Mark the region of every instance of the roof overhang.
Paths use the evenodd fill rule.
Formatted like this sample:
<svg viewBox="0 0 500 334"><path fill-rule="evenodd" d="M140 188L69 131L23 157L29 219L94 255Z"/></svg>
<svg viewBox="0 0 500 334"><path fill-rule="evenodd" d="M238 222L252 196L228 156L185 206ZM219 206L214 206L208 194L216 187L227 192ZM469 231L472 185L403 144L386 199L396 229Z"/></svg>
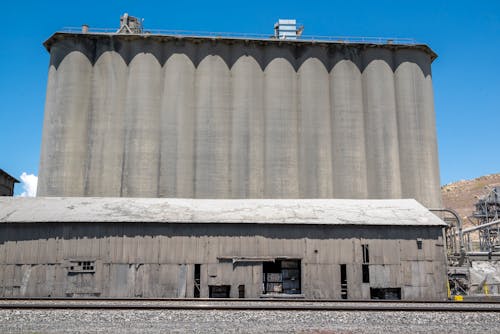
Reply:
<svg viewBox="0 0 500 334"><path fill-rule="evenodd" d="M0 169L0 175L3 175L9 179L10 179L15 183L19 183L21 182L6 172L2 169Z"/></svg>
<svg viewBox="0 0 500 334"><path fill-rule="evenodd" d="M65 32L56 32L43 43L46 49L50 52L52 46L58 41L68 38L84 38L94 40L109 40L110 37L125 41L142 40L149 40L161 42L172 41L190 41L195 43L199 43L207 41L217 41L229 43L229 44L254 42L265 45L267 44L301 46L309 46L313 45L320 46L333 46L337 45L356 48L381 48L394 50L403 49L415 49L423 51L429 55L432 61L437 58L437 54L426 44L413 44L363 43L343 41L325 40L303 40L299 39L295 40L288 40L265 38L235 37L215 36L178 35L158 34L128 34L106 33L87 33Z"/></svg>
<svg viewBox="0 0 500 334"><path fill-rule="evenodd" d="M170 223L265 224L334 225L393 226L447 226L444 222L415 200L409 199L365 200L339 199L206 199L130 198L62 197L38 197L34 198L0 198L0 223L39 223L54 222L61 223L86 222L111 223L115 222Z"/></svg>

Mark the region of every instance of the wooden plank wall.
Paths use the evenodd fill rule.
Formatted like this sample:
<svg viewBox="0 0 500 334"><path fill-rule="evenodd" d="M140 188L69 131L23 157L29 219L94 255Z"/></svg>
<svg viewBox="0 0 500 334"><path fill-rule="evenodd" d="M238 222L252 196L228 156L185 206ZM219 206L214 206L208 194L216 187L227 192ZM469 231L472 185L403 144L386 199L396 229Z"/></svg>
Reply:
<svg viewBox="0 0 500 334"><path fill-rule="evenodd" d="M348 295L350 299L370 298L370 287L383 288L401 287L403 299L446 299L446 259L441 230L437 227L392 227L390 233L381 233L380 227L267 225L224 224L163 224L97 223L41 224L0 224L0 296L94 296L127 297L193 297L194 275L194 264L201 264L201 297L208 297L208 285L231 285L230 296L238 298L238 285L245 284L245 297L258 298L262 292L262 262L235 262L220 257L260 257L275 258L284 257L300 259L302 272L301 285L305 298L318 298L340 299L340 264L347 264ZM361 244L368 244L370 252L370 283L362 283L361 263L362 264ZM68 269L72 261L95 261L95 273L70 273ZM417 237L423 240L422 249L417 249Z"/></svg>

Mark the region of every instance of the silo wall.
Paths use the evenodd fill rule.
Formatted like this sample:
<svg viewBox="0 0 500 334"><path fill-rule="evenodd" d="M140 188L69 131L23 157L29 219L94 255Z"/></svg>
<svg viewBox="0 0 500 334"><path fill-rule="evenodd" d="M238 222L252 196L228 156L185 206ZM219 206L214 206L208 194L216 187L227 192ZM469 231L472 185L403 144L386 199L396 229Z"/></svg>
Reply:
<svg viewBox="0 0 500 334"><path fill-rule="evenodd" d="M117 196L142 197L246 198L414 198L430 208L441 204L432 84L430 67L435 55L426 45L386 45L292 41L220 39L147 35L105 35L56 33L45 44L51 55L45 114L38 192L38 196Z"/></svg>

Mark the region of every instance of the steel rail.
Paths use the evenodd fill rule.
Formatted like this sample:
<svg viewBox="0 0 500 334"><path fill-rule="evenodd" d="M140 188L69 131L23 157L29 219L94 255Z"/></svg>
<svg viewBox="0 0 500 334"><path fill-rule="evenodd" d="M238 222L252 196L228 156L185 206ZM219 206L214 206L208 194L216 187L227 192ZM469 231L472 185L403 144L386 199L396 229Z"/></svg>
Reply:
<svg viewBox="0 0 500 334"><path fill-rule="evenodd" d="M29 302L33 301L56 302L104 302L102 303L117 302L144 303L153 302L175 302L180 303L197 302L220 303L243 303L247 302L254 303L258 302L263 304L266 303L327 303L348 304L352 303L367 304L381 304L385 303L392 304L447 304L451 305L470 304L496 304L500 305L500 298L484 297L482 301L474 300L464 300L459 302L448 300L441 301L435 300L416 300L412 301L402 300L376 300L372 299L368 300L352 299L341 300L335 299L296 299L274 298L247 298L243 299L231 298L123 298L119 297L115 298L87 297L59 297L55 298L51 297L27 297L23 298L11 297L0 297L0 305L2 301Z"/></svg>
<svg viewBox="0 0 500 334"><path fill-rule="evenodd" d="M388 312L477 312L500 313L500 307L488 307L449 305L433 306L411 305L340 305L254 305L247 305L243 304L237 305L204 304L158 305L139 305L123 304L121 305L113 304L42 304L0 304L0 310L12 309L21 310L220 310L243 311L345 311Z"/></svg>

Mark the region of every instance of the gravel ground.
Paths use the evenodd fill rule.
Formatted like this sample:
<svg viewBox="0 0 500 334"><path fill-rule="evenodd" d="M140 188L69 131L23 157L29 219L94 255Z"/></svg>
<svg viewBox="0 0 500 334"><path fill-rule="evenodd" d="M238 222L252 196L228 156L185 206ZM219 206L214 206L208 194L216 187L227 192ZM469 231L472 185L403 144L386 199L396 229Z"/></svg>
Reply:
<svg viewBox="0 0 500 334"><path fill-rule="evenodd" d="M175 333L300 333L397 333L401 334L406 333L500 333L500 321L497 313L470 313L394 312L357 312L301 311L297 312L285 311L244 311L154 310L150 311L144 310L0 310L0 333Z"/></svg>

